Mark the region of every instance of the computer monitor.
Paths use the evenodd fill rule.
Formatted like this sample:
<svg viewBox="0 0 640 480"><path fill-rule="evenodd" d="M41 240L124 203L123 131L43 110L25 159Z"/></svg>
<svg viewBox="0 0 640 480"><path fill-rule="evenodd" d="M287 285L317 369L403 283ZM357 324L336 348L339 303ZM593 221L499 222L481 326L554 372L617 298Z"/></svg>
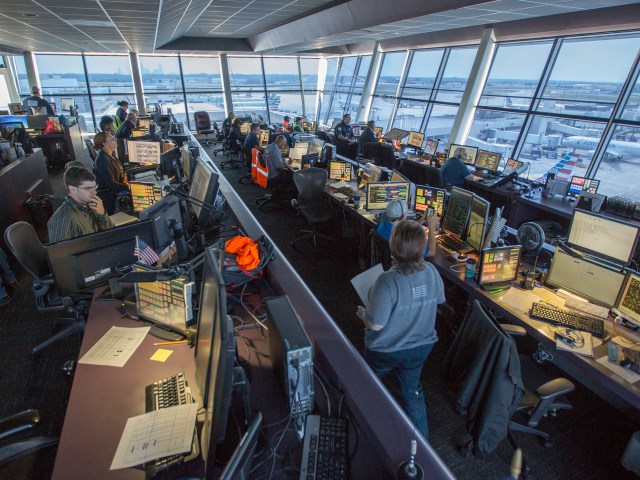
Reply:
<svg viewBox="0 0 640 480"><path fill-rule="evenodd" d="M424 153L432 156L435 155L436 151L437 151L439 142L436 140L427 140L424 149Z"/></svg>
<svg viewBox="0 0 640 480"><path fill-rule="evenodd" d="M26 115L27 126L29 129L40 130L45 130L48 117L45 115Z"/></svg>
<svg viewBox="0 0 640 480"><path fill-rule="evenodd" d="M160 142L153 142L137 140L127 140L127 145L128 159L129 163L160 164L161 146Z"/></svg>
<svg viewBox="0 0 640 480"><path fill-rule="evenodd" d="M8 106L9 110L11 114L15 114L18 112L22 112L23 110L23 105L19 103L9 103Z"/></svg>
<svg viewBox="0 0 640 480"><path fill-rule="evenodd" d="M303 155L306 155L308 152L310 143L306 142L296 142L293 148L290 148L289 153L289 158L293 160L301 161Z"/></svg>
<svg viewBox="0 0 640 480"><path fill-rule="evenodd" d="M180 171L178 162L178 158L181 154L180 147L176 147L160 154L160 172L162 176L170 179L177 176L177 181L180 181Z"/></svg>
<svg viewBox="0 0 640 480"><path fill-rule="evenodd" d="M596 195L600 180L594 179L589 179L584 177L576 176L572 176L571 182L567 194L568 197L576 198L580 195L583 190Z"/></svg>
<svg viewBox="0 0 640 480"><path fill-rule="evenodd" d="M352 132L354 136L355 137L359 137L361 134L362 126L359 124L353 124L355 125L351 125Z"/></svg>
<svg viewBox="0 0 640 480"><path fill-rule="evenodd" d="M388 203L394 200L402 200L406 203L408 201L410 185L408 182L369 182L366 187L366 198L365 209L370 212L373 211L382 211L386 209Z"/></svg>
<svg viewBox="0 0 640 480"><path fill-rule="evenodd" d="M595 303L609 307L613 306L619 293L625 278L624 274L617 268L608 267L603 264L584 258L578 258L571 255L561 248L556 247L551 266L546 279L547 284L556 288L561 288L583 297Z"/></svg>
<svg viewBox="0 0 640 480"><path fill-rule="evenodd" d="M392 128L390 131L385 134L383 138L386 140L393 141L391 142L397 141L401 141L409 135L409 131L404 130L397 128Z"/></svg>
<svg viewBox="0 0 640 480"><path fill-rule="evenodd" d="M152 122L151 118L142 118L138 120L139 124L139 128L142 130L148 131L152 123Z"/></svg>
<svg viewBox="0 0 640 480"><path fill-rule="evenodd" d="M0 131L2 134L3 138L4 138L9 128L18 129L24 129L24 124L21 122L15 121L12 121L8 122L0 122Z"/></svg>
<svg viewBox="0 0 640 480"><path fill-rule="evenodd" d="M640 325L640 275L633 272L629 272L621 289L615 304L616 309L624 316L629 318L635 325Z"/></svg>
<svg viewBox="0 0 640 480"><path fill-rule="evenodd" d="M326 142L320 139L314 138L309 142L308 153L309 154L317 153L320 158L322 155L323 148L325 144L325 143Z"/></svg>
<svg viewBox="0 0 640 480"><path fill-rule="evenodd" d="M479 152L475 164L476 169L486 170L492 173L496 173L501 160L502 156L501 154L484 150L479 150Z"/></svg>
<svg viewBox="0 0 640 480"><path fill-rule="evenodd" d="M182 163L184 176L185 181L189 182L193 175L193 171L195 167L195 162L193 161L193 157L189 148L186 145L181 148Z"/></svg>
<svg viewBox="0 0 640 480"><path fill-rule="evenodd" d="M178 198L172 195L168 195L163 198L139 213L139 220L149 220L153 222L154 243L160 250L168 245L174 240L174 230L182 228L182 217L179 200Z"/></svg>
<svg viewBox="0 0 640 480"><path fill-rule="evenodd" d="M523 166L525 162L516 160L509 158L506 163L502 173L505 175L507 175L512 172L517 170Z"/></svg>
<svg viewBox="0 0 640 480"><path fill-rule="evenodd" d="M469 146L455 144L451 144L449 150L449 154L447 159L454 157L458 158L460 160L464 163L468 165L475 165L476 160L478 152L478 148Z"/></svg>
<svg viewBox="0 0 640 480"><path fill-rule="evenodd" d="M547 191L547 195L552 195L550 196L558 195L563 197L567 195L570 184L568 181L548 178L547 179L545 187Z"/></svg>
<svg viewBox="0 0 640 480"><path fill-rule="evenodd" d="M350 182L352 178L352 171L351 164L347 163L348 162L336 161L335 160L330 162L329 169L329 179L338 181L343 180L347 182Z"/></svg>
<svg viewBox="0 0 640 480"><path fill-rule="evenodd" d="M570 246L587 253L619 264L628 265L632 259L638 242L639 227L626 222L608 217L598 213L575 209L573 217L570 225L567 243Z"/></svg>
<svg viewBox="0 0 640 480"><path fill-rule="evenodd" d="M221 474L218 480L249 480L255 451L257 447L262 420L261 412L257 412L249 424L248 428ZM206 471L206 478L211 478L210 466L207 462Z"/></svg>
<svg viewBox="0 0 640 480"><path fill-rule="evenodd" d="M75 103L73 98L63 98L65 97L61 98L61 110L63 111L70 112L74 107Z"/></svg>
<svg viewBox="0 0 640 480"><path fill-rule="evenodd" d="M198 157L196 160L196 165L190 188L189 196L202 203L208 205L210 209L203 208L197 204L192 204L197 219L200 226L206 226L211 218L218 189L218 175L211 166Z"/></svg>
<svg viewBox="0 0 640 480"><path fill-rule="evenodd" d="M481 250L484 240L484 236L488 225L488 219L490 206L490 202L479 196L474 194L471 203L471 208L469 220L469 224L467 230L466 241L474 250L479 251Z"/></svg>
<svg viewBox="0 0 640 480"><path fill-rule="evenodd" d="M143 240L149 245L155 247L152 221L139 221L92 234L66 240L45 246L51 270L54 276L57 291L62 295L68 295L106 285L109 278L116 275L115 269L134 264L138 259L134 253L137 237Z"/></svg>
<svg viewBox="0 0 640 480"><path fill-rule="evenodd" d="M478 284L485 289L490 290L512 282L516 280L518 275L518 267L520 259L521 249L519 244L514 246L506 246L493 248L483 249L480 255L480 261L478 277Z"/></svg>
<svg viewBox="0 0 640 480"><path fill-rule="evenodd" d="M140 212L148 208L158 201L162 199L162 188L155 183L141 182L130 181L129 184L133 207L133 212Z"/></svg>
<svg viewBox="0 0 640 480"><path fill-rule="evenodd" d="M360 188L362 188L369 182L378 182L380 179L382 174L382 170L379 166L372 164L374 163L367 162L362 169L362 172Z"/></svg>
<svg viewBox="0 0 640 480"><path fill-rule="evenodd" d="M324 143L322 150L322 154L320 160L321 163L328 164L336 158L336 146L329 143Z"/></svg>
<svg viewBox="0 0 640 480"><path fill-rule="evenodd" d="M456 237L461 240L464 235L471 209L471 205L473 197L472 193L457 187L452 187L450 196L442 227L443 231Z"/></svg>
<svg viewBox="0 0 640 480"><path fill-rule="evenodd" d="M300 161L301 165L301 168L307 168L315 166L315 165L318 161L319 155L316 153L309 153L311 154L307 154L303 155Z"/></svg>
<svg viewBox="0 0 640 480"><path fill-rule="evenodd" d="M416 185L415 196L415 200L413 208L416 213L423 213L430 207L434 209L435 213L440 217L442 217L444 213L444 209L446 194L446 189L435 188L424 185Z"/></svg>
<svg viewBox="0 0 640 480"><path fill-rule="evenodd" d="M198 334L196 344L196 380L204 403L205 415L200 442L203 460L214 463L217 444L223 441L227 430L227 421L233 393L234 375L234 366L236 351L233 323L227 314L224 281L215 248L209 247L205 252L201 289Z"/></svg>
<svg viewBox="0 0 640 480"><path fill-rule="evenodd" d="M417 132L413 131L412 130L409 134L409 138L407 142L407 145L411 146L417 149L421 149L424 142L424 137L425 137L424 133Z"/></svg>
<svg viewBox="0 0 640 480"><path fill-rule="evenodd" d="M260 146L264 147L267 146L269 139L269 130L260 130L259 135Z"/></svg>

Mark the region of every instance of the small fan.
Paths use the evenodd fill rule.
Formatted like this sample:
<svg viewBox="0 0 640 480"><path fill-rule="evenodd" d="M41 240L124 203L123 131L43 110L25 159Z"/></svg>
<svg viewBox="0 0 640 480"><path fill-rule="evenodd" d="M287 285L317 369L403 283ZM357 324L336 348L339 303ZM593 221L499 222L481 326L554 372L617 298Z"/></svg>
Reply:
<svg viewBox="0 0 640 480"><path fill-rule="evenodd" d="M519 244L522 245L523 253L531 256L535 255L537 256L542 248L545 237L544 231L541 226L536 223L530 222L526 222L518 228L516 237Z"/></svg>
<svg viewBox="0 0 640 480"><path fill-rule="evenodd" d="M526 222L519 227L516 235L518 243L522 245L523 253L524 255L535 256L533 268L527 271L525 279L521 282L521 287L528 290L532 290L534 287L534 282L536 274L536 268L538 257L543 245L545 237L544 231L540 225L532 222Z"/></svg>

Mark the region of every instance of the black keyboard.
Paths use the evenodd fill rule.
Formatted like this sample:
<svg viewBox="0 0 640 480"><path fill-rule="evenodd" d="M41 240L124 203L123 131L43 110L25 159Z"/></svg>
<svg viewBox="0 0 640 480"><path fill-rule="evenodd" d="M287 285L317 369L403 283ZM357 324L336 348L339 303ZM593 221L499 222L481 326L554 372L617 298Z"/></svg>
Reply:
<svg viewBox="0 0 640 480"><path fill-rule="evenodd" d="M471 250L470 246L462 242L457 240L445 234L443 234L437 237L437 242L442 246L450 250L458 252L466 252Z"/></svg>
<svg viewBox="0 0 640 480"><path fill-rule="evenodd" d="M347 421L341 418L325 417L317 415L307 415L306 420L305 433L300 474L299 480L343 480L348 478L348 438Z"/></svg>
<svg viewBox="0 0 640 480"><path fill-rule="evenodd" d="M534 302L530 312L530 316L546 322L560 324L578 330L588 332L597 337L602 338L605 336L604 321L600 319L577 313L571 312L557 308L546 303L538 302Z"/></svg>
<svg viewBox="0 0 640 480"><path fill-rule="evenodd" d="M146 413L165 408L191 403L191 399L187 392L187 383L183 372L176 375L163 379L147 386L145 390L146 396Z"/></svg>
<svg viewBox="0 0 640 480"><path fill-rule="evenodd" d="M183 372L174 376L163 379L147 386L145 389L146 413L165 408L191 403L192 399L187 387L187 383ZM156 473L183 462L186 454L180 454L159 458L145 465L147 473L147 478L153 477ZM198 439L194 435L194 442Z"/></svg>

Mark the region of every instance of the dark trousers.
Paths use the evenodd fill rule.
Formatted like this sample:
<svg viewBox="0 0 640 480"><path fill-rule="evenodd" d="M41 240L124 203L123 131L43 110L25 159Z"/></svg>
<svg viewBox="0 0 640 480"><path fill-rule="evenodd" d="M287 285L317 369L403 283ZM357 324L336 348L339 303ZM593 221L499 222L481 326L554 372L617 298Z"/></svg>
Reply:
<svg viewBox="0 0 640 480"><path fill-rule="evenodd" d="M419 431L423 434L424 438L428 441L428 426L426 405L420 379L424 363L433 349L434 343L408 349L392 352L378 352L367 349L365 351L365 359L377 376L381 379L394 370L398 379L400 391L400 402L402 407Z"/></svg>

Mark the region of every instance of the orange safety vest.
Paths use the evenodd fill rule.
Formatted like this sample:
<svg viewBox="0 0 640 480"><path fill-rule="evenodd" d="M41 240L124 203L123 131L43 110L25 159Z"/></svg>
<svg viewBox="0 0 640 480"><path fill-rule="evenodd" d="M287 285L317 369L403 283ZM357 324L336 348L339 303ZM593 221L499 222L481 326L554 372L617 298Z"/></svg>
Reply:
<svg viewBox="0 0 640 480"><path fill-rule="evenodd" d="M255 155L256 161L256 176L255 183L256 183L263 188L267 188L268 180L268 167L265 162L262 161L263 156L261 152L257 152L257 155ZM256 151L254 148L254 152Z"/></svg>
<svg viewBox="0 0 640 480"><path fill-rule="evenodd" d="M236 254L236 264L242 269L247 270L251 270L257 267L260 262L258 243L252 240L251 238L242 236L236 236L226 242L225 247L225 251L230 254Z"/></svg>

